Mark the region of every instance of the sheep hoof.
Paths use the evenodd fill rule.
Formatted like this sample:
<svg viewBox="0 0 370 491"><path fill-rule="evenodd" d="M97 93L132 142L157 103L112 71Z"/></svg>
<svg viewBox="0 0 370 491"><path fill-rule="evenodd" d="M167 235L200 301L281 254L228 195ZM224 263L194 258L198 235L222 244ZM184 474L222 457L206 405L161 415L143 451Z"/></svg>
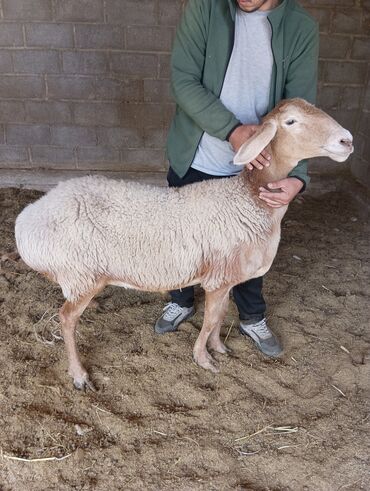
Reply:
<svg viewBox="0 0 370 491"><path fill-rule="evenodd" d="M216 361L211 355L207 353L207 354L199 356L193 356L193 359L196 364L201 367L214 373L218 373L221 371L220 370Z"/></svg>
<svg viewBox="0 0 370 491"><path fill-rule="evenodd" d="M218 342L213 344L211 341L209 344L209 348L215 352L222 354L232 353L232 350L226 346L220 341Z"/></svg>
<svg viewBox="0 0 370 491"><path fill-rule="evenodd" d="M78 390L86 391L88 389L92 391L92 392L96 392L96 388L90 380L87 374L86 375L80 378L75 378L73 381L74 387Z"/></svg>

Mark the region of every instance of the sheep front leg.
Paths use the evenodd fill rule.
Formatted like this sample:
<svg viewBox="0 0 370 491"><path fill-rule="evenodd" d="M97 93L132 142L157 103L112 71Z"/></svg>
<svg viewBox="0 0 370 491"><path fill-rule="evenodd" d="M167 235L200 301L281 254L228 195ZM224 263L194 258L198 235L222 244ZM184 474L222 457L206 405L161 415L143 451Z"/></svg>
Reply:
<svg viewBox="0 0 370 491"><path fill-rule="evenodd" d="M193 358L196 363L203 368L210 370L216 373L219 371L216 362L207 350L207 342L209 338L212 340L211 347L217 351L223 352L223 346L219 338L219 334L223 319L226 313L229 300L229 294L230 288L224 288L210 292L206 292L205 303L205 309L203 326L194 346L193 354Z"/></svg>
<svg viewBox="0 0 370 491"><path fill-rule="evenodd" d="M95 391L94 385L92 383L89 379L88 373L81 363L80 360L75 338L75 332L76 326L80 317L92 299L104 286L101 286L88 294L82 297L76 302L66 301L60 310L59 315L62 327L62 332L66 348L69 366L69 373L72 377L75 388L82 390L88 388L91 390Z"/></svg>

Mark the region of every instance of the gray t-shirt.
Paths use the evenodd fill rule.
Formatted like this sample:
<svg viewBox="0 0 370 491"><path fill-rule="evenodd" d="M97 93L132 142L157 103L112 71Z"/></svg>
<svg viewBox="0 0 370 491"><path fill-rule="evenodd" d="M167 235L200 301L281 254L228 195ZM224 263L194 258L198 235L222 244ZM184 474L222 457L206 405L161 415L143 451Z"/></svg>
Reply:
<svg viewBox="0 0 370 491"><path fill-rule="evenodd" d="M259 124L262 116L266 114L268 107L273 58L271 43L271 27L267 17L269 11L257 11L250 13L237 9L235 23L235 33L234 46L226 73L220 99L224 105L228 109L244 124ZM242 170L243 166L236 166L232 163L235 153L230 143L204 133L200 142L191 167L211 175L226 176L237 174Z"/></svg>

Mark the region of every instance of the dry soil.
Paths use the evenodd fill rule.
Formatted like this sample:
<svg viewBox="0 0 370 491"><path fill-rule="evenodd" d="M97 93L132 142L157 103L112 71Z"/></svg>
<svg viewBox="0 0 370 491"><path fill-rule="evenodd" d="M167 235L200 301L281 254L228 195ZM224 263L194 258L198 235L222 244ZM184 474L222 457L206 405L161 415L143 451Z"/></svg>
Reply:
<svg viewBox="0 0 370 491"><path fill-rule="evenodd" d="M370 372L369 295L370 291L369 224L361 220L349 198L342 194L330 193L318 198L306 197L293 203L284 220L281 245L275 262L265 281L265 293L269 306L269 322L284 343L285 355L276 361L263 357L237 330L238 319L234 304L230 308L222 331L234 353L230 356L217 355L222 370L218 376L207 372L192 364L191 351L202 322L203 296L198 292L198 313L174 334L160 336L153 334L153 323L161 311L165 299L162 295L107 288L83 317L78 330L78 341L84 361L99 392L80 393L74 389L66 370L66 359L57 314L63 299L59 288L25 266L14 254L13 221L23 207L41 195L35 191L0 189L0 490L208 490L369 490L369 378Z"/></svg>

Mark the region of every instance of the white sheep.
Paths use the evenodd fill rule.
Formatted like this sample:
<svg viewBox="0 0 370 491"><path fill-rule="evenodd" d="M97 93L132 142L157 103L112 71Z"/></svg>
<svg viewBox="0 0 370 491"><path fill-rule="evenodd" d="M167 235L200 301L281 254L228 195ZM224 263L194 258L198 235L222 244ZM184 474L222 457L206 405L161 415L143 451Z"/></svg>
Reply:
<svg viewBox="0 0 370 491"><path fill-rule="evenodd" d="M59 313L69 361L69 372L76 388L93 388L86 371L79 359L74 336L77 321L93 297L108 284L148 291L164 291L199 284L204 288L206 296L203 326L194 346L193 356L197 364L204 368L217 371L216 365L206 346L219 353L226 353L226 348L220 339L220 328L227 309L230 291L232 287L249 279L261 276L268 271L276 254L280 237L280 224L287 207L271 208L258 198L259 186L286 177L301 159L317 156L328 156L337 161L343 161L353 152L352 135L325 113L301 99L292 99L281 103L266 116L258 132L241 147L234 160L235 164L245 164L251 161L266 147L271 155L271 165L262 171L245 169L239 176L197 183L180 188L163 188L93 176L74 179L61 183L36 202L27 206L17 218L15 230L18 251L26 264L60 284L66 300Z"/></svg>

